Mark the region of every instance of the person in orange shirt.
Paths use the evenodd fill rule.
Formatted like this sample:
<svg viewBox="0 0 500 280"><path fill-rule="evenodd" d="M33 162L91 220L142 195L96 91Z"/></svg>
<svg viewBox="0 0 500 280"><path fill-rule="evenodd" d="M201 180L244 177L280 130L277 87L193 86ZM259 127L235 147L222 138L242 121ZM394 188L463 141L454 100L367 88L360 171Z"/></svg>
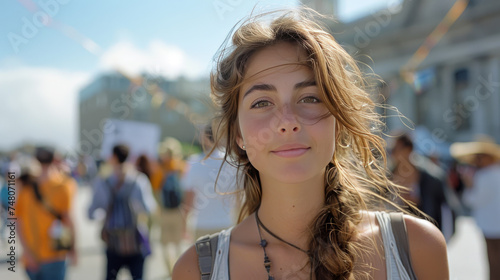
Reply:
<svg viewBox="0 0 500 280"><path fill-rule="evenodd" d="M70 214L73 199L76 189L76 181L64 174L53 164L54 152L51 148L40 147L36 149L36 161L31 162L27 170L22 171L19 179L20 189L15 208L18 223L17 227L19 238L23 247L23 259L28 277L32 280L65 280L66 266L66 258L70 258L73 265L77 263L76 249L74 245L75 237L75 230L73 220ZM56 246L53 238L64 228L69 229L70 244L64 248Z"/></svg>
<svg viewBox="0 0 500 280"><path fill-rule="evenodd" d="M177 171L181 173L181 175L185 174L187 168L187 164L182 158L182 147L180 142L176 139L171 137L166 137L163 142L161 142L158 150L159 158L158 162L151 166L152 170L151 183L156 196L159 194L165 174L173 171Z"/></svg>
<svg viewBox="0 0 500 280"><path fill-rule="evenodd" d="M185 232L185 220L182 208L180 206L176 207L167 207L162 198L162 190L168 176L173 173L177 173L180 178L186 173L186 164L182 157L182 147L180 143L176 138L168 137L160 144L159 151L159 162L153 172L151 179L152 187L156 198L160 206L158 213L157 220L161 230L161 234L160 241L162 245L162 249L168 271L170 272L174 262L181 253L180 243ZM175 248L175 255L173 259L169 256L167 248L168 244L173 244Z"/></svg>

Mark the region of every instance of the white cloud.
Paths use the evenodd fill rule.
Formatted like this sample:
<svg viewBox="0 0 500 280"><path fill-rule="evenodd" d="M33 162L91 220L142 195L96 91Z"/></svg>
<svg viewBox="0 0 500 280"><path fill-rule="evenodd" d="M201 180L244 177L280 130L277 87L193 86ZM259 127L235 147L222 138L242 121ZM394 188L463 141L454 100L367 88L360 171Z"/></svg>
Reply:
<svg viewBox="0 0 500 280"><path fill-rule="evenodd" d="M130 75L137 75L146 72L152 72L158 75L164 76L168 78L174 79L182 75L191 78L198 78L204 73L205 67L200 64L189 57L183 50L176 46L165 44L164 42L156 40L149 43L147 49L141 50L129 42L123 41L114 45L104 52L100 59L100 67L105 70L117 70L122 71Z"/></svg>
<svg viewBox="0 0 500 280"><path fill-rule="evenodd" d="M3 105L0 111L0 130L3 134L0 138L0 149L11 149L24 142L51 144L66 149L71 149L75 147L77 139L77 98L79 89L89 80L89 75L84 73L71 72L48 68L23 67L19 68L0 69L0 95Z"/></svg>

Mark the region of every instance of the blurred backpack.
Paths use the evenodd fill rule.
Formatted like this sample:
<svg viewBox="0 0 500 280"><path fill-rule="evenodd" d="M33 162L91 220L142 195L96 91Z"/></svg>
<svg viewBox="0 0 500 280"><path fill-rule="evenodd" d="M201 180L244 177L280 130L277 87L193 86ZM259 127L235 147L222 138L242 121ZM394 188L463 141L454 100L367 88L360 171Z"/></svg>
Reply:
<svg viewBox="0 0 500 280"><path fill-rule="evenodd" d="M6 183L2 183L0 179L0 204L6 211L8 208L9 203L8 184ZM14 201L13 199L12 201Z"/></svg>
<svg viewBox="0 0 500 280"><path fill-rule="evenodd" d="M145 256L149 255L151 251L150 245L147 234L147 230L138 223L138 217L130 200L134 188L136 184L137 177L131 182L117 182L117 185L112 186L107 178L104 182L109 186L111 198L106 213L106 217L101 232L101 238L106 244L108 249L122 256L128 256L138 254ZM119 187L125 188L123 192L119 192Z"/></svg>
<svg viewBox="0 0 500 280"><path fill-rule="evenodd" d="M170 209L174 209L179 207L182 201L182 189L180 183L180 175L178 171L172 171L174 172L167 173L164 178L161 187L161 201L164 208Z"/></svg>

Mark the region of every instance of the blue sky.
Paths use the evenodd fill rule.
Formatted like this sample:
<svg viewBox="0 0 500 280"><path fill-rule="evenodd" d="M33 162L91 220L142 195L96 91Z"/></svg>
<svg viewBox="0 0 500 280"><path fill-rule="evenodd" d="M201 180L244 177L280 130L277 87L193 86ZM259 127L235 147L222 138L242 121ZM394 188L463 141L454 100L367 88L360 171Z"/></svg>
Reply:
<svg viewBox="0 0 500 280"><path fill-rule="evenodd" d="M24 141L41 142L71 149L76 144L77 130L77 91L99 73L118 67L134 74L143 71L158 71L165 76L172 78L182 75L193 78L206 75L210 71L212 57L234 24L249 13L255 7L257 11L297 5L297 0L256 1L230 0L145 1L49 0L13 0L0 3L0 96L5 102L5 109L0 110L0 131L9 131L9 137L0 137L0 149L9 149ZM358 1L343 0L339 5L342 18L349 19L380 9L399 0L364 0L361 7ZM53 20L51 24L38 26L48 13Z"/></svg>
<svg viewBox="0 0 500 280"><path fill-rule="evenodd" d="M95 42L102 52L121 42L132 43L137 49L146 50L152 41L161 41L168 45L175 46L183 50L192 59L206 65L234 23L252 9L255 1L143 1L132 4L128 1L83 1L73 0L63 5L55 1L40 1L58 3L54 19L58 22L71 27L79 34ZM56 28L43 26L28 42L19 44L15 47L7 40L1 40L0 48L7 51L2 53L2 59L7 58L7 67L18 63L34 66L49 66L61 69L84 71L98 71L101 52L92 53L86 50L80 42L73 40ZM22 35L23 17L33 22L33 13L16 1L9 1L7 9L2 8L2 16L9 24L0 26L0 34L7 34L11 32ZM274 7L281 4L295 4L295 0L281 0L265 5Z"/></svg>

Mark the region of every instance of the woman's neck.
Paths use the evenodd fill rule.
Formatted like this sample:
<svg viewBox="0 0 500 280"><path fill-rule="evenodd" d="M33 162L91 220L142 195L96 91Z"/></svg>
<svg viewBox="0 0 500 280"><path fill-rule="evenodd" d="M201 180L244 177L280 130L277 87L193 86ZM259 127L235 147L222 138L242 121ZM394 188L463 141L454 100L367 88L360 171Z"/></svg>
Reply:
<svg viewBox="0 0 500 280"><path fill-rule="evenodd" d="M325 198L324 193L324 176L322 175L307 181L296 184L285 184L274 180L261 178L262 188L263 192L261 205L258 211L259 217L262 223L275 234L287 241L307 250L307 246L310 238L309 226L316 217L322 207L323 207ZM280 242L272 238L268 238L268 242Z"/></svg>

